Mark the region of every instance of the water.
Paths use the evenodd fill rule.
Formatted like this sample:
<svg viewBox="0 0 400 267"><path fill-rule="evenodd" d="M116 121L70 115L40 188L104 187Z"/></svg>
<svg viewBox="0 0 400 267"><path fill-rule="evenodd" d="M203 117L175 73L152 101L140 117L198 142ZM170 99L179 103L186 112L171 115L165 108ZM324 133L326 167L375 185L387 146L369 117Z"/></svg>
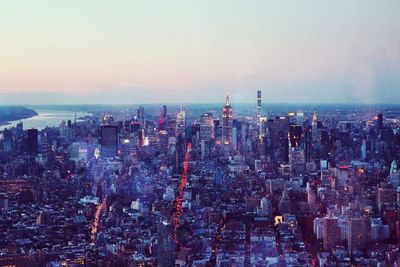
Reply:
<svg viewBox="0 0 400 267"><path fill-rule="evenodd" d="M41 130L47 127L58 127L63 120L67 122L69 119L74 123L75 116L75 112L69 111L60 110L40 109L34 109L39 115L29 118L15 121L11 121L10 124L0 126L0 132L6 128L16 127L18 122L22 121L24 129L35 128ZM77 122L82 121L78 118L91 115L90 113L84 112L76 112Z"/></svg>

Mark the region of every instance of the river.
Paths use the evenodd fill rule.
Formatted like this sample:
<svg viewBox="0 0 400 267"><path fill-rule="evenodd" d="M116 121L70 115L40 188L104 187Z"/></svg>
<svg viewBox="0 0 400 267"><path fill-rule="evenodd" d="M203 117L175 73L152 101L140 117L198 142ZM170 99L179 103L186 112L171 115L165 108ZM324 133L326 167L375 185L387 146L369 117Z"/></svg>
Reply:
<svg viewBox="0 0 400 267"><path fill-rule="evenodd" d="M20 120L23 124L24 129L35 128L41 130L47 127L58 127L63 120L67 122L69 119L74 123L75 116L75 112L70 111L58 110L34 109L39 115L29 118L15 121L11 121L10 124L0 126L0 132L6 128L15 127ZM78 118L91 115L90 113L82 112L77 112L76 114L77 122L82 121Z"/></svg>

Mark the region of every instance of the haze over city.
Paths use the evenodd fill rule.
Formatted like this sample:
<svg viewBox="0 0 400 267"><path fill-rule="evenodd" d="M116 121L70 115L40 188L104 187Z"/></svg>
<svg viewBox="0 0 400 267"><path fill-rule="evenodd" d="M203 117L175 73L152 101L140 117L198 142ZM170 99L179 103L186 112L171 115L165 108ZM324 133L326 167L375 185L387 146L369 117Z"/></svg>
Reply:
<svg viewBox="0 0 400 267"><path fill-rule="evenodd" d="M400 1L264 0L181 0L159 1L97 0L40 0L34 1L0 1L0 267L331 267L400 267Z"/></svg>
<svg viewBox="0 0 400 267"><path fill-rule="evenodd" d="M177 103L210 103L221 102L227 92L231 94L233 103L254 101L252 91L262 89L268 103L398 103L400 99L400 1L394 1L322 1L89 1L37 1L34 5L26 1L0 1L0 104L66 104Z"/></svg>

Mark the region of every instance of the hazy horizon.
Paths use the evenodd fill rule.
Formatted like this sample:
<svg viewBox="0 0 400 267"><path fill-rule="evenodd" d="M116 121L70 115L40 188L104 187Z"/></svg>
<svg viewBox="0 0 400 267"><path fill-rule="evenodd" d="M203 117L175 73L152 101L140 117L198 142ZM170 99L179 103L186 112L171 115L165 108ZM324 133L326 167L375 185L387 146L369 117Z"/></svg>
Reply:
<svg viewBox="0 0 400 267"><path fill-rule="evenodd" d="M130 105L199 105L203 104L208 105L225 105L225 98L212 101L185 101L177 102L179 101L172 102L167 100L165 101L142 101L116 100L92 101L84 102L77 100L81 98L87 99L87 97L81 97L71 98L64 96L60 97L56 100L54 100L54 94L50 94L46 96L41 93L33 93L36 95L31 98L29 102L20 102L21 96L16 95L10 96L0 95L0 106L72 106L81 105L86 106L99 105L99 106ZM388 102L363 102L329 101L325 102L311 101L270 101L264 100L261 105L306 105L304 106L313 105L355 105L378 106L389 106L398 105L398 101ZM231 105L256 105L256 101L243 101L231 100ZM42 99L44 98L49 100L47 101Z"/></svg>
<svg viewBox="0 0 400 267"><path fill-rule="evenodd" d="M87 95L72 95L53 92L49 93L40 92L24 93L0 94L0 106L40 106L53 105L58 106L67 105L158 105L167 104L171 105L190 104L219 104L223 105L225 102L226 93L222 92L218 92L219 97L212 100L196 100L189 97L186 101L183 97L179 101L172 99L168 99L151 101L135 98L136 92L133 92L131 96L127 98L126 94L119 92L109 92L99 97L99 94ZM268 99L268 95L265 95L262 89L263 95L262 100L262 104L291 105L350 105L354 104L361 105L396 105L400 102L394 98L393 101L383 102L364 102L355 100L351 101L338 100L335 98L328 101L318 100L313 101L306 98L302 101L298 101L290 99L282 99L275 101ZM256 105L255 91L247 93L254 98L248 97L243 98L240 94L229 94L231 104L243 104Z"/></svg>
<svg viewBox="0 0 400 267"><path fill-rule="evenodd" d="M183 103L222 103L226 93L230 93L233 102L255 103L255 91L263 90L263 102L286 103L332 103L395 104L400 102L400 1L281 1L277 2L269 1L150 1L49 1L43 0L31 5L26 1L0 1L0 41L2 45L0 52L0 104L76 104Z"/></svg>

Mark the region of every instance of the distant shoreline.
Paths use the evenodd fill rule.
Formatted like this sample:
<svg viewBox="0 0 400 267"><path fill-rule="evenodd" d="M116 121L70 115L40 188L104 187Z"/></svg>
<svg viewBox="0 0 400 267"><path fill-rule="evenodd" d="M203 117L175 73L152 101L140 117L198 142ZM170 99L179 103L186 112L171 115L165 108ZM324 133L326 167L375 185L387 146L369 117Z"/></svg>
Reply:
<svg viewBox="0 0 400 267"><path fill-rule="evenodd" d="M6 126L12 124L13 121L28 119L39 115L39 113L32 109L18 106L3 106L1 107L0 108L0 126Z"/></svg>

